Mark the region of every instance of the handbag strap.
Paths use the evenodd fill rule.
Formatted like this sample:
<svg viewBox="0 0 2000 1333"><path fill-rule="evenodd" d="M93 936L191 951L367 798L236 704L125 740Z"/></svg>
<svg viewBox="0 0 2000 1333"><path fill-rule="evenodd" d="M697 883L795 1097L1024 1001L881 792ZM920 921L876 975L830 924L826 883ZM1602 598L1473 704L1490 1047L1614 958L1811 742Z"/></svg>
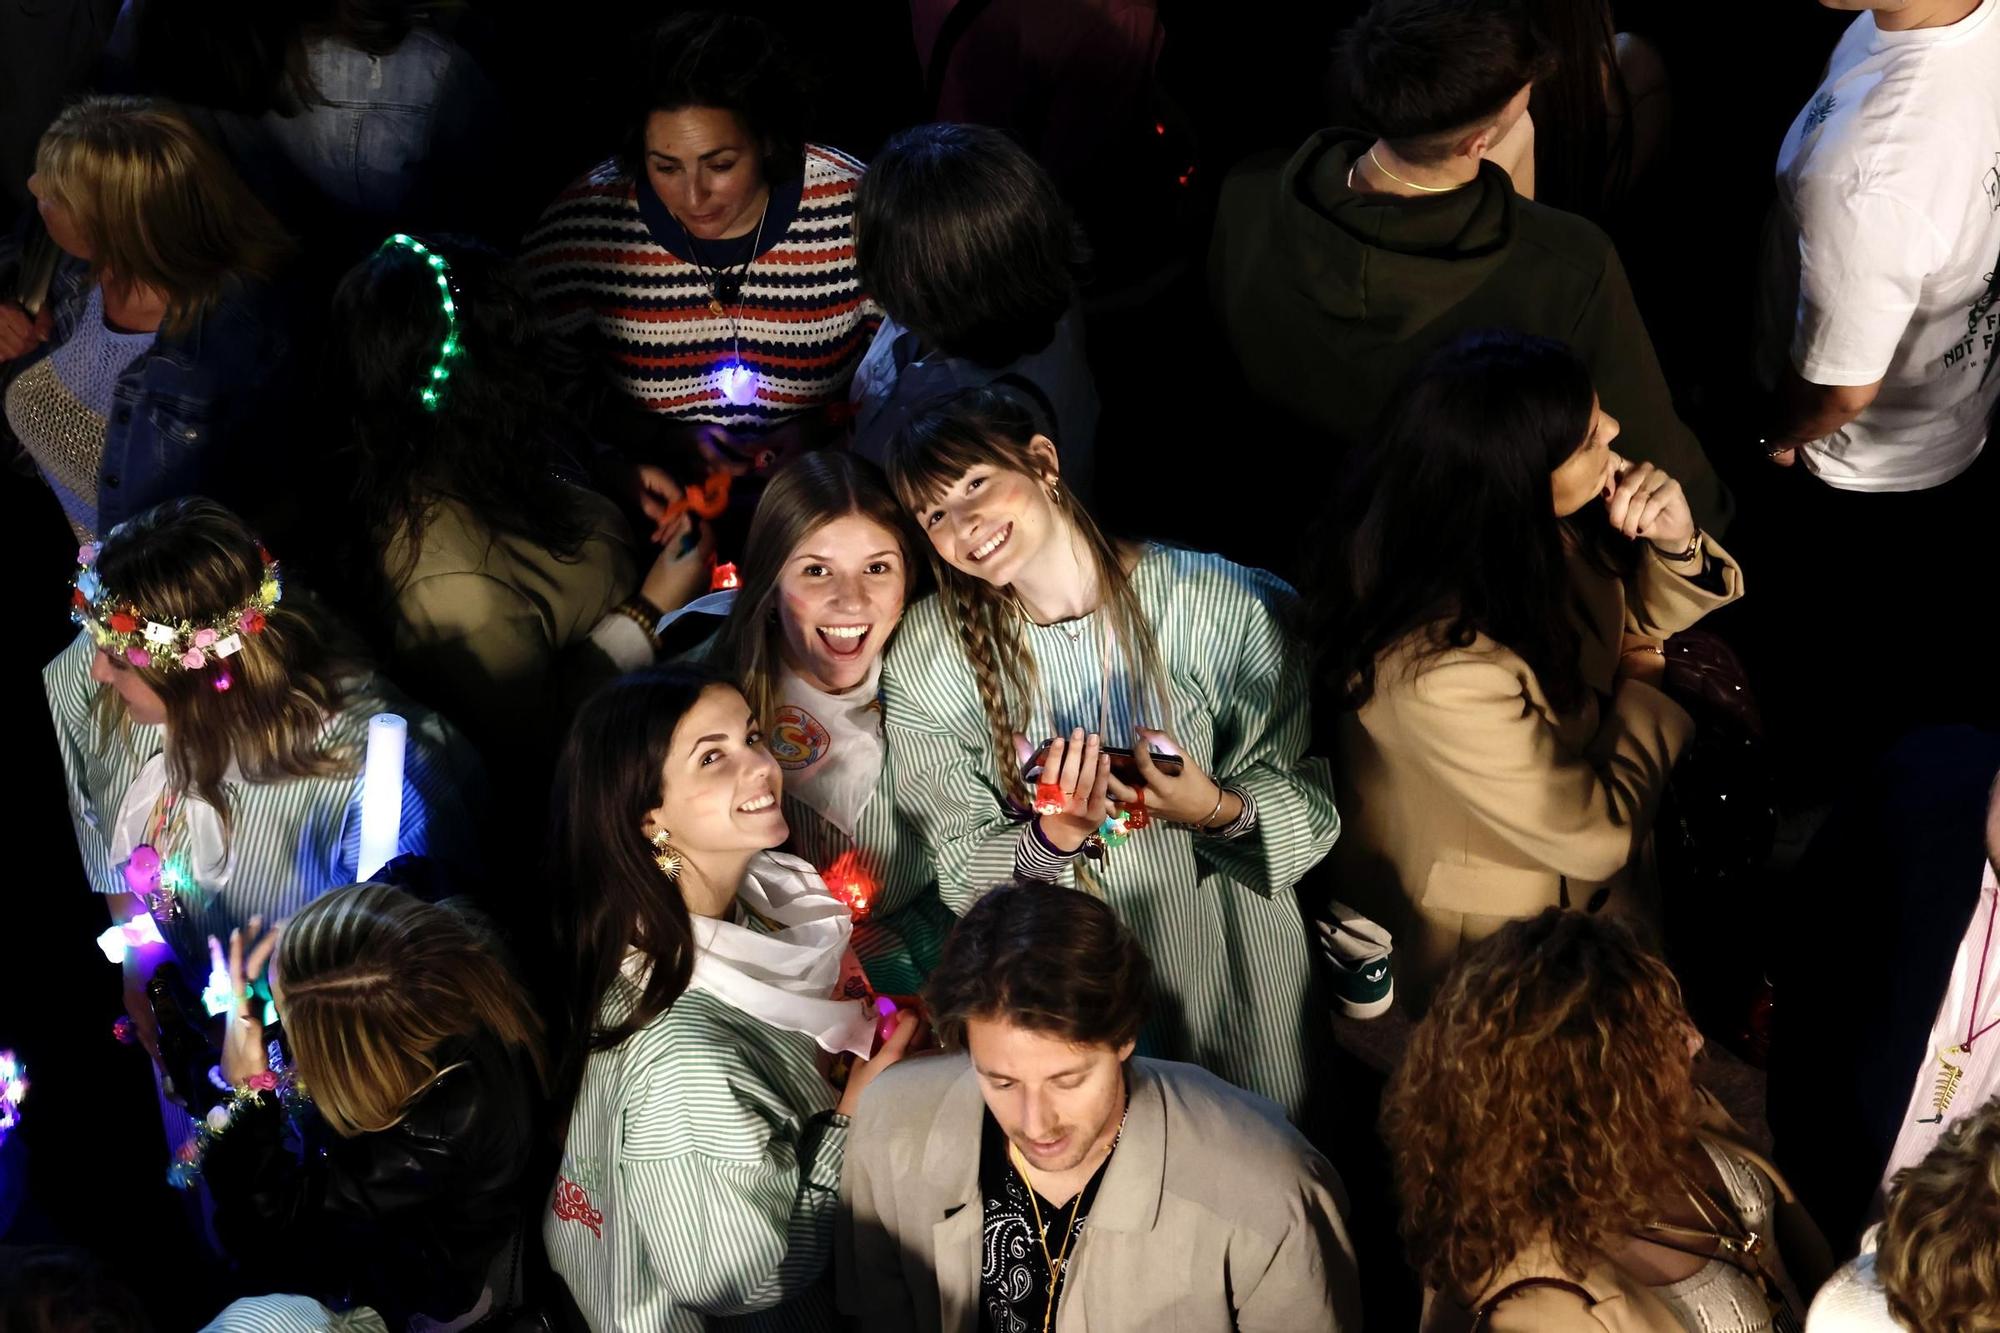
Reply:
<svg viewBox="0 0 2000 1333"><path fill-rule="evenodd" d="M1488 1319L1501 1304L1526 1290L1541 1287L1556 1288L1578 1296L1588 1305L1595 1305L1598 1301L1586 1288L1577 1283L1553 1277L1529 1277L1510 1283L1480 1305L1475 1312L1472 1327L1474 1333L1484 1327Z"/></svg>

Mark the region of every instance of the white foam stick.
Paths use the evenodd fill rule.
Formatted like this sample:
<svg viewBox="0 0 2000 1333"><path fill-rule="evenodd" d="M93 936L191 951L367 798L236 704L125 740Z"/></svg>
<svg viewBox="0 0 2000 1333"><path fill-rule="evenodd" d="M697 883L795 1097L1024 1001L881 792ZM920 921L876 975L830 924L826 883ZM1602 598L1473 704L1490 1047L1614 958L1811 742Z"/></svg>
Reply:
<svg viewBox="0 0 2000 1333"><path fill-rule="evenodd" d="M405 718L384 712L371 718L362 781L361 833L358 866L360 880L368 880L397 855L402 814L403 778L407 725Z"/></svg>

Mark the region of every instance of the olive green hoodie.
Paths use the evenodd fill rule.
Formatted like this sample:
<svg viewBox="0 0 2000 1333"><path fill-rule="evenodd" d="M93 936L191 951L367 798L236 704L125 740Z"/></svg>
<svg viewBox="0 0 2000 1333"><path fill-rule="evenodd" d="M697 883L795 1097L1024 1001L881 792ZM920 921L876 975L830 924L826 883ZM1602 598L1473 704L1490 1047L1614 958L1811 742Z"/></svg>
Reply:
<svg viewBox="0 0 2000 1333"><path fill-rule="evenodd" d="M1320 458L1299 459L1306 477L1324 481L1334 460L1370 430L1403 378L1435 347L1468 330L1502 327L1568 343L1590 370L1601 404L1623 427L1614 449L1663 468L1682 483L1697 521L1713 533L1725 528L1734 504L1692 433L1679 417L1611 239L1590 221L1519 198L1504 171L1488 162L1466 188L1418 199L1355 192L1345 184L1351 167L1374 141L1337 128L1316 134L1286 162L1268 158L1243 165L1225 181L1210 259L1210 287L1224 333L1254 394L1319 437Z"/></svg>

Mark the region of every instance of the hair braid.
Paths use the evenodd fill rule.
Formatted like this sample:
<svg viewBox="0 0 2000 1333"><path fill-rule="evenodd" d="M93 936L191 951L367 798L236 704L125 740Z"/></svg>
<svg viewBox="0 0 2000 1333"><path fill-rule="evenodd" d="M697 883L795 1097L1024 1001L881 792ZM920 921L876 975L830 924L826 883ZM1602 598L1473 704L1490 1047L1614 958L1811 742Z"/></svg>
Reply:
<svg viewBox="0 0 2000 1333"><path fill-rule="evenodd" d="M957 572L941 566L938 571L941 586L947 593L946 604L963 637L981 702L988 720L1001 792L1007 798L1025 806L1025 789L1018 762L1008 695L1009 687L1024 688L1023 655L1011 629L996 614L998 599Z"/></svg>

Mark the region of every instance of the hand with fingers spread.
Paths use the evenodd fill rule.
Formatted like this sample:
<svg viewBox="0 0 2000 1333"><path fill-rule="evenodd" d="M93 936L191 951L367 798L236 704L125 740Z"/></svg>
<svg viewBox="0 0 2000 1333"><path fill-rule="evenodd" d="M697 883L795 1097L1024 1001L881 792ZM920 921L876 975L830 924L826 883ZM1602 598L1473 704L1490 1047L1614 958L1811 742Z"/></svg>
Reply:
<svg viewBox="0 0 2000 1333"><path fill-rule="evenodd" d="M1680 483L1650 463L1632 461L1613 455L1613 476L1605 491L1606 512L1612 526L1626 538L1649 540L1664 556L1681 557L1694 540L1695 525Z"/></svg>
<svg viewBox="0 0 2000 1333"><path fill-rule="evenodd" d="M260 1006L250 985L262 976L279 940L282 924L264 933L262 917L252 917L244 929L231 930L226 964L233 1004L228 1012L222 1050L221 1071L225 1080L233 1087L240 1087L269 1068ZM218 970L224 967L222 947L212 935L208 940L212 963Z"/></svg>
<svg viewBox="0 0 2000 1333"><path fill-rule="evenodd" d="M1133 746L1134 758L1145 794L1145 805L1153 818L1198 827L1220 827L1234 820L1242 809L1240 798L1226 792L1193 761L1167 732L1137 727L1138 743ZM1182 768L1178 774L1167 774L1154 762L1153 749L1182 758ZM1111 796L1128 804L1137 794L1114 779L1111 785Z"/></svg>
<svg viewBox="0 0 2000 1333"><path fill-rule="evenodd" d="M1067 741L1059 737L1050 744L1038 786L1052 785L1059 790L1064 808L1059 812L1038 815L1040 831L1051 845L1066 853L1078 850L1110 814L1110 757L1102 754L1101 738L1078 727Z"/></svg>
<svg viewBox="0 0 2000 1333"><path fill-rule="evenodd" d="M713 534L708 525L691 513L684 511L671 521L662 534L663 546L642 582L639 595L653 608L663 613L680 607L708 590L714 546Z"/></svg>

